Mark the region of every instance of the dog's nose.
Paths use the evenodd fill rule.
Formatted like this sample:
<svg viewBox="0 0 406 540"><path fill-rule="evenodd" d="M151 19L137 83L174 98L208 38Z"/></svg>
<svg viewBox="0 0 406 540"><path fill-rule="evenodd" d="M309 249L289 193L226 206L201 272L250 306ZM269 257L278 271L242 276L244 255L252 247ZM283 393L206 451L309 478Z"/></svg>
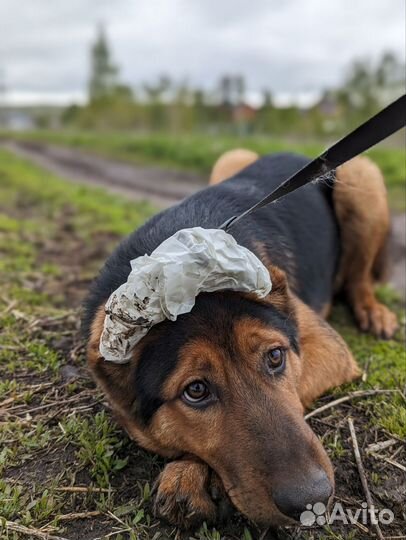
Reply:
<svg viewBox="0 0 406 540"><path fill-rule="evenodd" d="M332 486L324 470L318 469L307 478L305 483L296 483L293 478L285 484L283 489L279 489L273 494L273 498L278 508L283 514L298 521L301 513L307 509L311 509L314 504L318 503L322 503L327 507L328 502L333 490Z"/></svg>

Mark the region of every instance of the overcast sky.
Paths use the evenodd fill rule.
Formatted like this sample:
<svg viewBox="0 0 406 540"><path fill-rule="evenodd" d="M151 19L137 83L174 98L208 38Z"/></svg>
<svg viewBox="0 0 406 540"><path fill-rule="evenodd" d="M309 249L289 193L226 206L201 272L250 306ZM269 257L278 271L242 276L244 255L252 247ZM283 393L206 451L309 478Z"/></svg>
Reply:
<svg viewBox="0 0 406 540"><path fill-rule="evenodd" d="M405 40L405 0L63 0L0 0L0 65L9 100L51 100L64 102L85 97L89 66L89 47L94 39L97 24L102 21L106 26L114 59L119 66L122 81L135 86L166 73L177 79L212 88L222 73L243 74L250 89L257 92L266 86L281 98L293 95L305 99L324 88L334 86L342 77L349 62L355 57L377 58L385 50L392 50L404 58Z"/></svg>

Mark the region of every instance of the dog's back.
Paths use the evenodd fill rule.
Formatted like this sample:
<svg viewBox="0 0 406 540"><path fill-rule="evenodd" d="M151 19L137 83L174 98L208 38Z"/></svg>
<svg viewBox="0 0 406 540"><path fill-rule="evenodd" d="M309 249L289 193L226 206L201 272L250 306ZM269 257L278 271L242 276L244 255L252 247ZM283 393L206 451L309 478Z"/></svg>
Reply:
<svg viewBox="0 0 406 540"><path fill-rule="evenodd" d="M318 311L331 299L334 279L339 255L339 244L338 229L331 202L330 189L323 184L310 184L293 193L284 199L252 214L232 228L230 232L240 244L247 247L266 263L272 263L287 272L291 286L304 301ZM93 286L86 305L85 330L93 318L95 311L119 285L125 282L130 271L130 260L145 254L149 254L167 238L180 229L198 226L206 228L217 228L228 218L242 212L255 203L308 162L307 158L291 154L278 154L263 157L228 180L200 191L180 203L158 214L124 240L108 260Z"/></svg>

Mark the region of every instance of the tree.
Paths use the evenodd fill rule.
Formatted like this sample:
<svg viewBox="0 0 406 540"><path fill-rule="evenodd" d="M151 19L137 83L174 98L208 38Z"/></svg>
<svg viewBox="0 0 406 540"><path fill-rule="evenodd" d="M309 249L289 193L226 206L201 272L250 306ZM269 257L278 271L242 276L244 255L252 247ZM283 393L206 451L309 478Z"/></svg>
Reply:
<svg viewBox="0 0 406 540"><path fill-rule="evenodd" d="M220 80L220 99L221 103L224 107L228 107L231 106L232 102L232 79L230 76L224 75Z"/></svg>
<svg viewBox="0 0 406 540"><path fill-rule="evenodd" d="M222 105L226 107L230 107L236 105L242 104L244 102L245 86L245 81L243 76L239 75L232 76L226 75L220 79L219 87L220 99Z"/></svg>
<svg viewBox="0 0 406 540"><path fill-rule="evenodd" d="M206 104L206 100L205 93L203 89L196 89L193 93L193 108L195 119L195 128L201 129L205 127L209 123L209 119L208 108Z"/></svg>
<svg viewBox="0 0 406 540"><path fill-rule="evenodd" d="M380 60L376 69L376 82L378 86L382 88L404 82L405 72L405 65L398 59L394 53L388 51L384 53Z"/></svg>
<svg viewBox="0 0 406 540"><path fill-rule="evenodd" d="M236 104L240 105L243 104L245 95L245 81L243 76L239 75L238 75L234 77L235 99Z"/></svg>
<svg viewBox="0 0 406 540"><path fill-rule="evenodd" d="M159 130L164 128L167 123L167 116L168 108L164 101L165 96L170 92L172 86L172 82L169 76L165 75L161 75L156 84L144 84L144 91L147 97L149 114L149 126L153 129Z"/></svg>
<svg viewBox="0 0 406 540"><path fill-rule="evenodd" d="M342 87L337 90L336 94L338 102L343 111L347 126L356 125L373 115L379 108L385 105L402 93L404 86L404 65L392 52L385 52L377 62L373 63L369 61L361 60L356 60L351 64L346 78Z"/></svg>
<svg viewBox="0 0 406 540"><path fill-rule="evenodd" d="M91 50L91 74L89 84L89 97L91 102L97 100L108 97L113 93L117 87L117 83L118 69L112 62L110 58L110 53L106 35L103 26L100 26L98 30L98 34L95 42Z"/></svg>

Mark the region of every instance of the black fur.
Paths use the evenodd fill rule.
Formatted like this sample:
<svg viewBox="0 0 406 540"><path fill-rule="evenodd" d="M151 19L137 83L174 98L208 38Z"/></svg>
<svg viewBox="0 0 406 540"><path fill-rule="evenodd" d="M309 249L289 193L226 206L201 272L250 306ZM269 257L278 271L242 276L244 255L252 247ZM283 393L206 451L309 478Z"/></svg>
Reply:
<svg viewBox="0 0 406 540"><path fill-rule="evenodd" d="M331 300L334 274L337 268L339 253L338 225L330 201L330 188L323 184L310 184L289 195L280 201L256 212L236 225L230 232L240 244L245 246L255 253L257 242L265 243L270 261L287 272L294 290L305 302L317 311ZM245 210L271 191L275 187L309 161L305 157L289 154L278 154L262 158L232 178L216 186L207 187L178 204L156 215L140 228L129 235L109 258L94 283L85 304L84 331L88 335L91 323L98 307L105 302L113 291L126 280L130 271L130 260L145 254L149 254L166 239L182 228L201 226L205 228L217 228L228 218Z"/></svg>
<svg viewBox="0 0 406 540"><path fill-rule="evenodd" d="M240 359L233 340L233 326L235 322L244 317L248 317L258 320L283 333L288 337L292 349L299 355L299 346L296 322L290 314L282 313L273 306L264 305L246 298L235 292L226 293L208 293L199 295L191 312L180 316L175 322L165 321L150 330L152 339L143 349L138 360L135 383L136 407L139 420L146 424L163 402L161 397L161 388L164 383L177 364L179 351L185 344L196 338L203 338L215 344L225 353L231 362L245 361Z"/></svg>
<svg viewBox="0 0 406 540"><path fill-rule="evenodd" d="M278 202L256 212L237 224L230 232L239 243L258 255L258 244L265 246L267 257L273 264L286 271L291 287L305 303L319 312L331 299L333 294L333 283L339 256L339 232L331 201L331 188L325 184L309 184ZM107 261L93 285L86 302L83 329L89 336L90 325L99 306L105 303L112 292L127 280L130 269L130 260L145 254L149 254L166 239L180 229L198 226L206 228L218 228L227 218L240 213L261 199L288 177L309 162L307 158L291 154L280 154L264 157L225 182L202 190L177 205L158 214L124 240ZM150 331L166 334L166 339L159 339L152 349L146 347L137 372L137 401L142 416L146 421L160 404L160 387L176 363L177 351L190 333L198 328L184 322L197 315L207 309L206 325L216 310L214 303L219 296L215 292L197 299L196 306L192 313L182 316L174 323L165 322ZM282 326L293 342L297 339L283 314L275 313L270 321L273 326ZM226 336L231 334L222 331L216 326L212 331L211 336ZM246 304L241 303L240 308L249 309ZM227 309L236 310L230 306L227 301Z"/></svg>

